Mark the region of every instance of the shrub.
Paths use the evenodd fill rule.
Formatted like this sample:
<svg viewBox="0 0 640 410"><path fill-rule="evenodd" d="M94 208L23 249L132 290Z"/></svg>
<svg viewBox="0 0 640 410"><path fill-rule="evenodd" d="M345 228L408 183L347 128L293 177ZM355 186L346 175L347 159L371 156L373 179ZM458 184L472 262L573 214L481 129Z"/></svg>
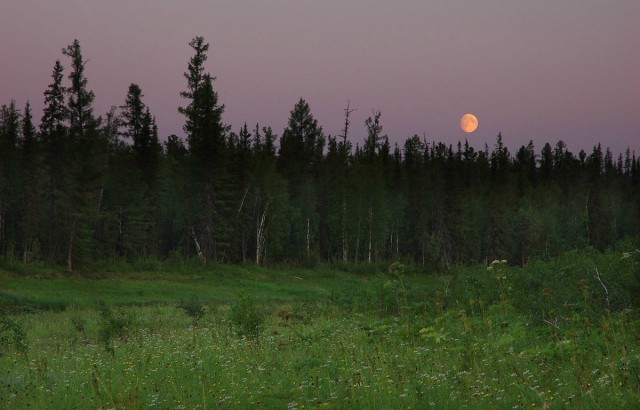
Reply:
<svg viewBox="0 0 640 410"><path fill-rule="evenodd" d="M98 301L97 306L101 319L99 333L100 339L104 346L106 351L115 356L115 351L112 342L115 338L126 339L132 322L131 318L127 315L115 312L103 301Z"/></svg>
<svg viewBox="0 0 640 410"><path fill-rule="evenodd" d="M402 265L397 266L394 264L390 269L388 274L378 274L369 281L366 286L363 286L350 292L348 296L352 299L352 308L357 311L362 312L371 312L383 317L399 314L407 309L409 304L408 296L410 288L406 285L401 273Z"/></svg>
<svg viewBox="0 0 640 410"><path fill-rule="evenodd" d="M189 316L193 319L194 323L196 324L204 317L205 313L205 304L198 299L196 295L192 295L190 299L186 300L181 300L177 307L182 310Z"/></svg>
<svg viewBox="0 0 640 410"><path fill-rule="evenodd" d="M8 346L13 345L16 350L21 353L26 353L27 347L26 332L22 323L13 319L0 310L0 346Z"/></svg>
<svg viewBox="0 0 640 410"><path fill-rule="evenodd" d="M236 331L239 336L253 338L257 337L262 329L266 316L263 310L259 308L254 298L246 295L240 295L236 301L231 307L231 321Z"/></svg>

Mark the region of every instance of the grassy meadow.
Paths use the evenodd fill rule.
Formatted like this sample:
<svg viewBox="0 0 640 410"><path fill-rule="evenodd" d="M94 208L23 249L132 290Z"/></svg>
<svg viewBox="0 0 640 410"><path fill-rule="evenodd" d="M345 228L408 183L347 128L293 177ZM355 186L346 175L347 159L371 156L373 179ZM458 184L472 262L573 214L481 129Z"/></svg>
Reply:
<svg viewBox="0 0 640 410"><path fill-rule="evenodd" d="M389 409L454 408L640 408L640 315L636 305L640 287L640 251L600 253L587 249L566 254L552 261L531 261L525 269L497 261L485 266L455 268L446 274L427 274L409 266L320 267L309 269L220 266L200 267L196 263L98 267L81 275L68 275L46 267L7 264L0 271L0 408L92 408L227 409L251 407L286 409L337 408Z"/></svg>

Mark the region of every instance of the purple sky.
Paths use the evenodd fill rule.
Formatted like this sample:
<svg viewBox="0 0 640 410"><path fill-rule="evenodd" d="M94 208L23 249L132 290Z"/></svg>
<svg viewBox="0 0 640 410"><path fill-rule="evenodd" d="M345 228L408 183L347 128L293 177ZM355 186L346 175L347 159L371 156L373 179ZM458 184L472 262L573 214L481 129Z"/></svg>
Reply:
<svg viewBox="0 0 640 410"><path fill-rule="evenodd" d="M243 123L271 125L280 136L293 106L302 95L327 133L339 135L347 99L355 109L351 141L361 143L365 136L364 121L374 110L382 110L382 125L392 142L402 142L413 134L426 135L427 139L452 143L468 137L473 146L493 145L498 131L512 150L533 139L538 153L544 143L564 139L571 151L590 150L598 140L618 153L629 146L640 154L640 0L546 0L424 1L276 0L180 1L158 0L2 0L0 7L0 104L7 104L14 98L20 107L29 99L39 120L54 61L59 58L67 69L70 63L60 50L78 37L88 62L86 70L90 88L96 93L95 110L100 115L123 102L130 82L140 84L147 104L157 118L162 139L173 133L182 135L179 92L185 88L184 72L192 52L187 43L198 34L211 43L206 69L218 78L214 85L227 109L223 118L236 132ZM476 132L467 136L459 127L460 117L467 112L476 114L480 125Z"/></svg>

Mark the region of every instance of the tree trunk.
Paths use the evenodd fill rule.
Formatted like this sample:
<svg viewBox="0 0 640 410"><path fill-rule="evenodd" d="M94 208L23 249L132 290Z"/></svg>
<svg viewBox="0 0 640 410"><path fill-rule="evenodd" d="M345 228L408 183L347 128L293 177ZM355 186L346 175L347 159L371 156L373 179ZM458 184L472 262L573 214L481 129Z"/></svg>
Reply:
<svg viewBox="0 0 640 410"><path fill-rule="evenodd" d="M348 257L347 250L347 244L346 223L346 210L347 210L346 206L346 202L347 201L343 200L342 207L342 256L343 262L347 262Z"/></svg>
<svg viewBox="0 0 640 410"><path fill-rule="evenodd" d="M311 218L307 217L306 226L307 226L306 233L306 252L307 260L309 260L310 256L310 219Z"/></svg>
<svg viewBox="0 0 640 410"><path fill-rule="evenodd" d="M192 226L191 231L192 237L194 241L195 247L196 245L196 250L199 257L205 262L205 259L199 242L197 236L193 227Z"/></svg>
<svg viewBox="0 0 640 410"><path fill-rule="evenodd" d="M368 249L368 263L371 263L372 255L372 217L373 215L372 208L369 208L369 228Z"/></svg>
<svg viewBox="0 0 640 410"><path fill-rule="evenodd" d="M67 261L67 268L68 272L73 272L73 255L74 241L76 226L76 220L74 220L72 224L71 230L70 232L68 248Z"/></svg>
<svg viewBox="0 0 640 410"><path fill-rule="evenodd" d="M360 216L358 220L358 225L356 237L356 245L355 252L354 263L357 263L358 261L359 254L360 236L361 221Z"/></svg>
<svg viewBox="0 0 640 410"><path fill-rule="evenodd" d="M269 206L269 201L267 201L264 209L261 215L258 216L256 227L256 265L260 265L264 251L266 240L267 227L266 223Z"/></svg>
<svg viewBox="0 0 640 410"><path fill-rule="evenodd" d="M4 250L5 245L4 236L4 229L5 231L4 224L4 220L3 203L1 198L0 201L0 253L4 254L5 248Z"/></svg>

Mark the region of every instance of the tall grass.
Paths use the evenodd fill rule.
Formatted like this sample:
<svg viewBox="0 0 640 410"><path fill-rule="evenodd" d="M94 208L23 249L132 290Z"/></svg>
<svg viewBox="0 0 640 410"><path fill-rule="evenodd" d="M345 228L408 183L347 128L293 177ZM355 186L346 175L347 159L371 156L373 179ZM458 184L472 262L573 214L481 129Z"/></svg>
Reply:
<svg viewBox="0 0 640 410"><path fill-rule="evenodd" d="M0 351L0 408L242 408L251 407L300 409L305 408L636 408L640 407L640 316L634 302L639 255L585 253L570 253L552 262L533 262L525 269L500 265L459 268L451 275L438 278L404 274L396 268L364 276L322 269L279 272L249 268L210 273L184 281L120 280L122 295L97 285L110 282L79 280L67 288L67 280L56 290L61 300L74 300L73 289L87 286L105 305L70 303L58 310L39 309L38 313L13 313L7 316L24 329L26 352L5 344ZM9 290L17 297L46 301L54 297L37 295L52 281L42 281L38 287L28 279L9 278ZM184 306L191 294L197 294L197 321ZM157 299L158 304L124 303L142 289L141 300ZM250 333L237 330L252 323L254 313L261 317ZM105 349L105 328L111 332ZM238 300L240 293L254 296Z"/></svg>

